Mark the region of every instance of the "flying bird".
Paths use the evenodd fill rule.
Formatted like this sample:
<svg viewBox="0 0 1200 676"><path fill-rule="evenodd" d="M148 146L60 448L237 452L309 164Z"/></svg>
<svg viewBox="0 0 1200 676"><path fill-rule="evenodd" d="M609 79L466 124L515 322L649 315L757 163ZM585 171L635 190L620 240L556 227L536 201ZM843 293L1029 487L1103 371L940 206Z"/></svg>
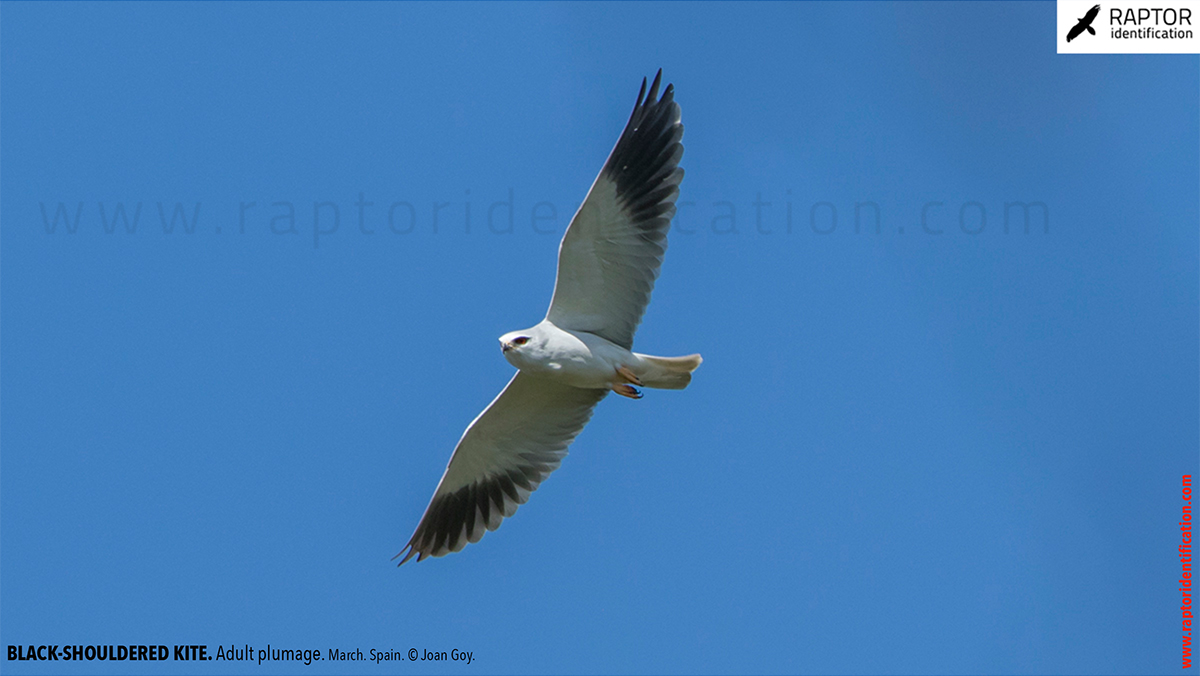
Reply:
<svg viewBox="0 0 1200 676"><path fill-rule="evenodd" d="M1079 19L1077 24L1070 30L1066 38L1068 43L1085 31L1095 36L1095 30L1090 26L1100 12L1100 5L1096 4L1090 9L1083 18Z"/></svg>
<svg viewBox="0 0 1200 676"><path fill-rule="evenodd" d="M669 359L632 352L634 335L646 308L667 247L667 234L684 172L678 165L683 153L681 112L670 83L660 95L661 68L647 93L645 78L627 125L565 233L559 248L556 284L546 318L532 327L500 336L502 354L518 371L494 401L467 427L426 510L409 542L397 556L401 562L456 552L500 526L561 463L571 443L587 423L596 405L611 391L634 400L643 397L640 388L684 389L702 360L699 354Z"/></svg>

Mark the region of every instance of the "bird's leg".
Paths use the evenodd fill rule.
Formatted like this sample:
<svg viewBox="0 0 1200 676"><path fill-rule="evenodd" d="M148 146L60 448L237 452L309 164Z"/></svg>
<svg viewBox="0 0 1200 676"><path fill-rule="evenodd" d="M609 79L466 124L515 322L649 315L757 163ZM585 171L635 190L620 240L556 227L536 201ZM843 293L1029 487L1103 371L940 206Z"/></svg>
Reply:
<svg viewBox="0 0 1200 676"><path fill-rule="evenodd" d="M643 385L639 378L626 366L620 366L616 371L616 378L614 383L610 386L613 391L623 396L633 399L639 399L644 395L632 385L642 386Z"/></svg>
<svg viewBox="0 0 1200 676"><path fill-rule="evenodd" d="M612 384L611 389L618 394L633 399L640 399L644 396L639 390L628 384Z"/></svg>
<svg viewBox="0 0 1200 676"><path fill-rule="evenodd" d="M641 387L643 384L637 376L626 366L622 366L617 369L618 376L624 379L624 382Z"/></svg>

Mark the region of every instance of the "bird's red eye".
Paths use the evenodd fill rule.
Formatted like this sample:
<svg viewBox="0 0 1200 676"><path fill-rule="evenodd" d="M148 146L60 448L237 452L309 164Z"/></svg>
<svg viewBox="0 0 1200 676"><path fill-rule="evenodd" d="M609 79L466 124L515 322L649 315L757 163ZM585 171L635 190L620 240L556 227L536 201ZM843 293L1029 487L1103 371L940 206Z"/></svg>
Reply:
<svg viewBox="0 0 1200 676"><path fill-rule="evenodd" d="M521 346L527 343L530 339L527 337L522 336L514 339L511 343L517 346Z"/></svg>

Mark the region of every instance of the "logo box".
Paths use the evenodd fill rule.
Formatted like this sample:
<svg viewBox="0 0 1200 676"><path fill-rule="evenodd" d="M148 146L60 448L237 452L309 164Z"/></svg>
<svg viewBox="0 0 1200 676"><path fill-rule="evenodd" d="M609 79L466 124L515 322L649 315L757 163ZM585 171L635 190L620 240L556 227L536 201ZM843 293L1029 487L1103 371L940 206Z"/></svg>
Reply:
<svg viewBox="0 0 1200 676"><path fill-rule="evenodd" d="M1129 0L1114 2L1087 0L1057 0L1057 54L1200 54L1200 0Z"/></svg>

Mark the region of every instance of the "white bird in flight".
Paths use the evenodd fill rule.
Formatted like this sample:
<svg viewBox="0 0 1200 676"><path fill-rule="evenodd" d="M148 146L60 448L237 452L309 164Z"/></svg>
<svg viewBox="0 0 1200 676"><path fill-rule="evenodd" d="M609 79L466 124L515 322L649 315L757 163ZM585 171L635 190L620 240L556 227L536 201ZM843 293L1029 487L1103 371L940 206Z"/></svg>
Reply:
<svg viewBox="0 0 1200 676"><path fill-rule="evenodd" d="M503 356L519 370L498 397L467 427L416 530L397 558L439 557L479 541L486 531L498 528L560 464L568 447L590 418L597 403L611 391L635 400L643 397L637 387L684 389L702 360L699 354L668 359L631 352L633 338L649 300L667 245L666 238L684 172L678 165L683 152L681 114L669 83L659 99L661 68L646 95L645 78L629 121L566 232L560 246L556 284L547 317L533 328L507 333L500 338Z"/></svg>

